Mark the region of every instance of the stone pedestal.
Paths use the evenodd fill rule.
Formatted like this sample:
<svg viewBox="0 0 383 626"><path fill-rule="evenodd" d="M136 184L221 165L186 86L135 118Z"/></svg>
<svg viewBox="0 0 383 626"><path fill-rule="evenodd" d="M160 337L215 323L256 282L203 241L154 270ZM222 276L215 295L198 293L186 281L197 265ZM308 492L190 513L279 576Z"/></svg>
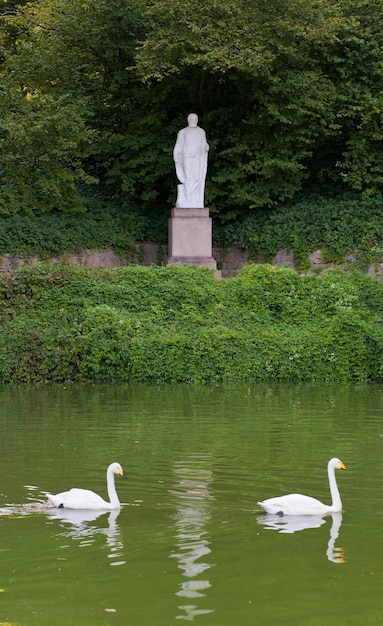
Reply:
<svg viewBox="0 0 383 626"><path fill-rule="evenodd" d="M209 216L209 210L206 208L173 208L171 212L171 217L169 220L169 257L168 264L183 265L198 265L206 266L212 269L216 269L217 265L212 255L212 220Z"/></svg>

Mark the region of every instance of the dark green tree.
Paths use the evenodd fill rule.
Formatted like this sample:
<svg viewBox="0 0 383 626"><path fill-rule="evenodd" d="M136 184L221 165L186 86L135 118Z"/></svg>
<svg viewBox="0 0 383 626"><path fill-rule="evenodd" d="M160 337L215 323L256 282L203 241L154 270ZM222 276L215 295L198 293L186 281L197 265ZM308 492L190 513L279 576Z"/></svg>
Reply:
<svg viewBox="0 0 383 626"><path fill-rule="evenodd" d="M92 0L82 4L65 0L58 5L50 0L43 0L34 4L5 11L3 17L8 32L18 29L19 35L13 46L5 47L5 59L1 70L0 115L0 209L3 214L14 213L18 211L32 213L54 210L82 210L83 199L79 190L81 185L95 182L108 166L99 155L104 155L103 150L112 135L126 132L126 120L132 106L130 68L141 22L134 12L134 3L127 3L123 0Z"/></svg>
<svg viewBox="0 0 383 626"><path fill-rule="evenodd" d="M351 188L372 195L382 192L383 45L380 29L383 11L380 0L272 0L266 3L260 0L148 0L90 0L79 3L72 0L39 0L31 4L17 5L11 0L4 6L0 38L2 61L0 68L0 213L83 210L88 185L98 180L100 185L91 193L126 210L158 216L167 214L174 200L176 183L172 153L176 133L191 110L197 112L211 144L206 199L213 213L228 221L248 212L272 207L314 187Z"/></svg>
<svg viewBox="0 0 383 626"><path fill-rule="evenodd" d="M326 47L316 46L312 50L318 63L332 84L330 141L318 141L310 167L311 178L309 182L322 181L338 182L341 178L343 187L350 187L370 196L383 191L383 35L381 27L383 19L383 4L378 0L340 0L339 5L345 17L332 44Z"/></svg>
<svg viewBox="0 0 383 626"><path fill-rule="evenodd" d="M199 3L195 0L165 1L160 3L153 1L148 12L152 28L140 49L137 64L147 80L160 80L164 77L177 76L182 80L199 72L199 104L212 146L208 192L210 206L232 217L243 211L271 206L293 197L298 191L320 185L355 189L377 193L382 190L382 97L383 61L381 40L382 4L376 0L341 0L337 2L302 0L295 2L276 0L267 3L252 0Z"/></svg>

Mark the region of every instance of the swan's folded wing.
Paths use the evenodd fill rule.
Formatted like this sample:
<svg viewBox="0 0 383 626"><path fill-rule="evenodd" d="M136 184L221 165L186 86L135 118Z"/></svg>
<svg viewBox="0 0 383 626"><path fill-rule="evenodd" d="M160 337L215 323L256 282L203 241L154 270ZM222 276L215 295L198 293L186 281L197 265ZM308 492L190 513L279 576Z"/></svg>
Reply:
<svg viewBox="0 0 383 626"><path fill-rule="evenodd" d="M258 503L267 513L285 515L312 515L323 514L329 508L318 500L309 496L298 494L288 494L283 496L267 499Z"/></svg>
<svg viewBox="0 0 383 626"><path fill-rule="evenodd" d="M71 509L95 509L110 508L110 505L106 502L96 493L90 490L76 488L72 488L71 490L54 495L50 494L47 494L48 498L54 506Z"/></svg>

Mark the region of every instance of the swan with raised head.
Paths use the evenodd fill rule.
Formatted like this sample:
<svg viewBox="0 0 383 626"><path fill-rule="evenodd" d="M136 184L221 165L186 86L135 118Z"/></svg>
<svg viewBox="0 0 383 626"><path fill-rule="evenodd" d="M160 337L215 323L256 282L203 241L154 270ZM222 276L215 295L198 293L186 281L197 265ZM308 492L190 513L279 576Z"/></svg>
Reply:
<svg viewBox="0 0 383 626"><path fill-rule="evenodd" d="M328 463L327 467L329 484L332 503L331 505L327 505L312 497L295 493L273 498L267 499L258 503L267 513L281 515L321 515L340 512L342 509L342 504L335 476L335 469L340 469L347 470L348 468L337 458L332 458Z"/></svg>
<svg viewBox="0 0 383 626"><path fill-rule="evenodd" d="M104 509L109 510L118 509L121 505L116 491L114 475L119 475L126 478L123 470L120 464L115 462L109 465L106 472L107 484L107 491L110 502L106 501L93 491L85 489L73 488L68 491L55 494L47 494L49 501L56 507L60 508L90 510L100 510Z"/></svg>

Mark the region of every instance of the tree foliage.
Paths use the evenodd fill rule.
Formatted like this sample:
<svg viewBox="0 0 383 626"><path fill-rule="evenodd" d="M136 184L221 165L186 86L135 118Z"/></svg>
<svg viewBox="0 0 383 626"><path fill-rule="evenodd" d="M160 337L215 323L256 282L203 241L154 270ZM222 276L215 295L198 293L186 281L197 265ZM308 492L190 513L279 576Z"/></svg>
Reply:
<svg viewBox="0 0 383 626"><path fill-rule="evenodd" d="M8 36L12 28L18 35L12 47L8 45L2 72L3 88L0 92L0 170L2 185L0 197L0 208L4 214L18 210L29 213L50 210L81 209L82 199L79 193L79 183L95 183L103 164L99 157L104 140L114 128L124 128L125 111L129 106L129 66L132 62L132 53L137 37L131 31L138 27L132 12L125 14L126 4L123 0L114 0L113 5L103 0L95 0L80 4L69 0L65 0L58 5L50 0L43 0L5 13L4 19Z"/></svg>
<svg viewBox="0 0 383 626"><path fill-rule="evenodd" d="M85 2L42 0L18 5L11 1L4 3L1 20L0 43L0 212L4 214L83 210L84 193L90 193L118 203L123 211L136 211L153 214L167 212L174 201L176 182L171 154L176 134L191 109L198 113L211 145L206 199L212 213L226 222L250 211L269 209L295 197L298 192L329 186L372 196L382 192L383 184L383 45L381 29L383 6L380 0L271 0L266 3L259 0L148 0L89 0Z"/></svg>

